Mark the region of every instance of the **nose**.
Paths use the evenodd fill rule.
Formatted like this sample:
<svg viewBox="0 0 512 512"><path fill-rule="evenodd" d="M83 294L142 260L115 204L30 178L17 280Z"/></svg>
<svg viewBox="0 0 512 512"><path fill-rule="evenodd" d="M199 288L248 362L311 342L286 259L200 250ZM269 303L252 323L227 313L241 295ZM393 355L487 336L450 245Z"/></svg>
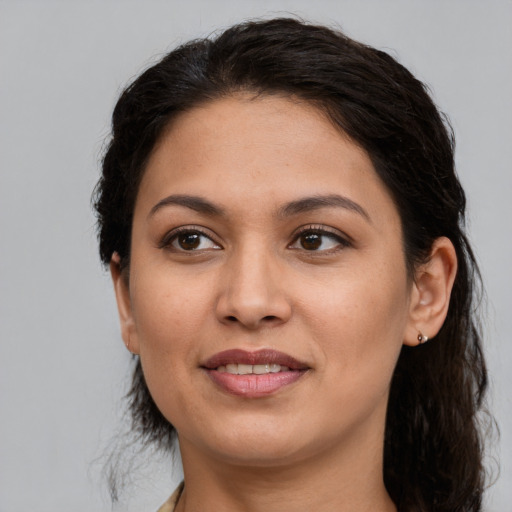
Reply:
<svg viewBox="0 0 512 512"><path fill-rule="evenodd" d="M232 325L236 324L246 329L251 330L283 324L290 319L292 312L291 304L285 290L285 282L282 269L276 257L262 251L248 248L228 260L220 278L220 292L216 305L216 313L218 320L222 323Z"/></svg>

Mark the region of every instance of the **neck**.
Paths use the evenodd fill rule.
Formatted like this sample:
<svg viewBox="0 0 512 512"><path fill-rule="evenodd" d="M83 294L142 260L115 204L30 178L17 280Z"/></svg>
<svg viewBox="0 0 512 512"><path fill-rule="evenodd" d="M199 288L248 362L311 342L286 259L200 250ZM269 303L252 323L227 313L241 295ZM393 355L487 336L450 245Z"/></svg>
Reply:
<svg viewBox="0 0 512 512"><path fill-rule="evenodd" d="M342 447L333 447L315 456L300 458L282 465L254 465L235 463L212 456L207 456L185 440L180 439L185 479L185 488L175 512L211 512L221 510L227 512L282 512L284 505L287 510L302 512L314 510L318 512L368 512L377 510L381 512L396 512L396 508L385 489L382 470L382 435L375 439L366 439L364 443L349 443Z"/></svg>

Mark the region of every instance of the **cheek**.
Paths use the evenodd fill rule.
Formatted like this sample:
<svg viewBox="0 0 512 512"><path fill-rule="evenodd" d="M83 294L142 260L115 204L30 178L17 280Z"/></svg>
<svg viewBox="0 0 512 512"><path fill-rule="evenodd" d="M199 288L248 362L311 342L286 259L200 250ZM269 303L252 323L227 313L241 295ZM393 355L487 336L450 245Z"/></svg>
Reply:
<svg viewBox="0 0 512 512"><path fill-rule="evenodd" d="M153 269L137 276L133 283L132 292L132 303L137 337L139 344L141 363L148 388L155 402L166 418L178 429L181 425L181 415L176 416L176 411L186 412L185 417L195 417L194 404L189 400L191 374L197 366L199 356L200 338L207 313L210 309L210 298L205 294L204 279L187 279L186 284L177 275Z"/></svg>
<svg viewBox="0 0 512 512"><path fill-rule="evenodd" d="M311 332L313 332L318 350L322 355L319 376L323 393L321 398L317 397L318 417L324 418L326 435L337 436L342 424L347 428L355 428L365 423L368 418L373 418L372 424L381 425L386 408L390 384L402 344L404 325L404 293L394 292L386 287L386 293L381 293L382 289L374 286L351 285L345 280L344 287L338 287L330 293L323 293L319 300L317 310L309 316ZM327 418L322 411L329 411Z"/></svg>
<svg viewBox="0 0 512 512"><path fill-rule="evenodd" d="M198 337L198 328L203 322L210 307L211 299L206 292L209 288L202 279L190 279L185 281L178 275L168 272L161 272L153 270L146 272L135 280L132 290L132 301L134 318L142 359L154 358L162 362L167 354L175 354L187 351L190 358L190 347Z"/></svg>
<svg viewBox="0 0 512 512"><path fill-rule="evenodd" d="M408 316L408 296L406 292L405 273L400 269L376 266L374 271L367 270L363 275L356 272L320 287L314 297L303 298L303 307L309 311L306 315L310 324L310 331L321 351L325 365L341 376L351 375L346 381L367 384L376 379L390 380L401 347Z"/></svg>

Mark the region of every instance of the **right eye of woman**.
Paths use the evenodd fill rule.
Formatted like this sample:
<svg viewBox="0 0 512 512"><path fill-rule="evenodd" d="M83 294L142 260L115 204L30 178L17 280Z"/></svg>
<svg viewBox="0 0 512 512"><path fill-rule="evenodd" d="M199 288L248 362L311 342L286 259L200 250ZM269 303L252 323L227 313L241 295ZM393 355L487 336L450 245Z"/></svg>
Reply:
<svg viewBox="0 0 512 512"><path fill-rule="evenodd" d="M222 248L202 231L196 228L179 228L167 234L159 245L162 248L166 248L176 252L191 252L211 250L218 250Z"/></svg>

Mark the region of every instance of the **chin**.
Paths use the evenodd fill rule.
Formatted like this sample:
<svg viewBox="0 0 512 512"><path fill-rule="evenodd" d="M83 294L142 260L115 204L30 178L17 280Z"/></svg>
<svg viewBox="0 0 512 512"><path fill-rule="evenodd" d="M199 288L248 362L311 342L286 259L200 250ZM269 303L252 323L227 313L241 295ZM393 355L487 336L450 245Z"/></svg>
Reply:
<svg viewBox="0 0 512 512"><path fill-rule="evenodd" d="M276 467L291 464L308 457L309 452L315 451L305 443L306 438L304 430L301 426L293 429L293 422L273 419L265 422L247 418L243 421L237 422L230 422L228 427L224 424L222 430L215 433L207 440L203 440L204 444L209 445L209 451L215 458L234 465L256 467ZM281 423L281 428L276 424Z"/></svg>

